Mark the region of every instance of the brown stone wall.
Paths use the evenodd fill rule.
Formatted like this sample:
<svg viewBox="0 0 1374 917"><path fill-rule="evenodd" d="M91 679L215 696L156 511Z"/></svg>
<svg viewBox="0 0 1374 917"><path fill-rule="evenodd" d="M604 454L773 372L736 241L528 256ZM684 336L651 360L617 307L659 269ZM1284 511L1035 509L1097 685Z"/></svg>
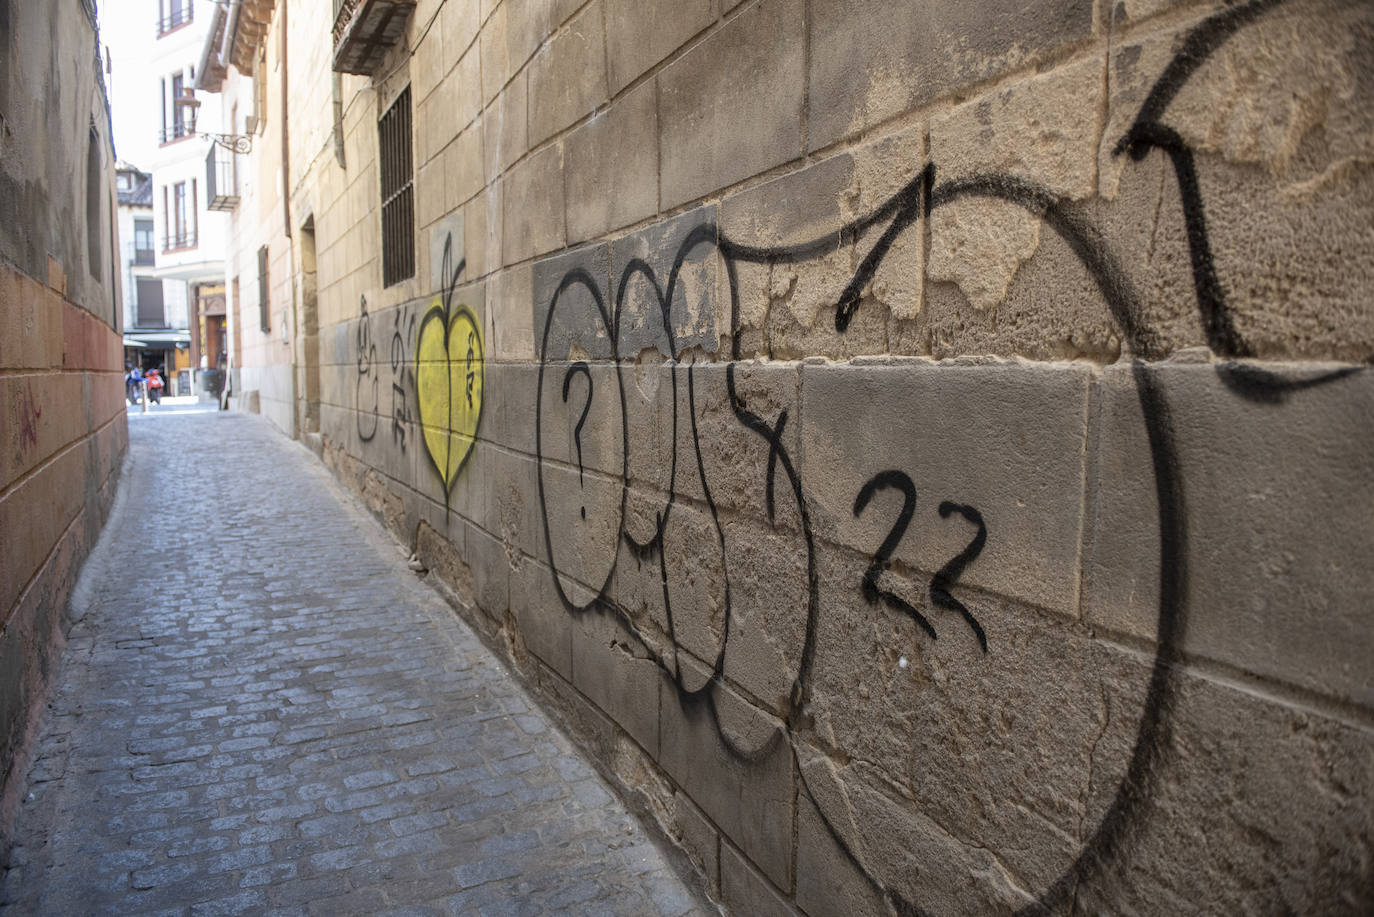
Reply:
<svg viewBox="0 0 1374 917"><path fill-rule="evenodd" d="M114 223L114 163L104 91L96 65L94 26L78 3L47 7L9 4L0 15L0 850L5 850L24 781L27 756L66 629L67 602L82 564L95 542L112 503L117 475L127 444L122 358L120 284Z"/></svg>
<svg viewBox="0 0 1374 917"><path fill-rule="evenodd" d="M323 455L462 601L692 856L716 898L735 914L1363 912L1374 906L1373 453L1374 381L1374 15L1369 4L1337 0L944 2L728 0L546 2L427 0L376 77L344 80L344 158L311 155L326 139L317 123L294 186L317 217ZM416 277L381 288L375 121L406 84L415 109ZM328 86L327 52L291 50L315 65L292 85Z"/></svg>

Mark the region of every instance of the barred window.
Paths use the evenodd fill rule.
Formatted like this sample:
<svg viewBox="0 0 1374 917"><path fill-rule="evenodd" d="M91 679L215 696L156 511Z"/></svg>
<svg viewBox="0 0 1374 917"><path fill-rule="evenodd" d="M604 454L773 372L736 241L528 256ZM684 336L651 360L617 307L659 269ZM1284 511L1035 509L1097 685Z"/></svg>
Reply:
<svg viewBox="0 0 1374 917"><path fill-rule="evenodd" d="M383 286L389 286L414 276L414 229L413 174L410 89L407 85L379 121L379 139L382 217Z"/></svg>

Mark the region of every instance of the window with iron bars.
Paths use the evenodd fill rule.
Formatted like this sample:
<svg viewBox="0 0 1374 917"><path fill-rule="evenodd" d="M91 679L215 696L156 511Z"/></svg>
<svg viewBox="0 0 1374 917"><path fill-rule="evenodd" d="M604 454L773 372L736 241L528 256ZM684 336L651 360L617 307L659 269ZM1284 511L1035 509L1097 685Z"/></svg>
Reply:
<svg viewBox="0 0 1374 917"><path fill-rule="evenodd" d="M193 20L193 0L159 0L158 36L160 36L186 23Z"/></svg>
<svg viewBox="0 0 1374 917"><path fill-rule="evenodd" d="M410 86L406 86L379 121L379 153L381 188L383 278L384 286L389 286L414 276L414 247L413 158L412 151Z"/></svg>

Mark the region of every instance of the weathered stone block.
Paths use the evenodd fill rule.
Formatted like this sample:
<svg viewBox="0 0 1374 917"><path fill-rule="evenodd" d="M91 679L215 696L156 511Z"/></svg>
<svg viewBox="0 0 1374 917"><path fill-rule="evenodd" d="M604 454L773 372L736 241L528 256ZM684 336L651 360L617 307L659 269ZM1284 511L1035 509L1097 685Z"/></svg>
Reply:
<svg viewBox="0 0 1374 917"><path fill-rule="evenodd" d="M791 907L783 896L750 864L749 860L731 845L722 842L720 846L720 889L726 908L732 913L756 915L760 917L797 917L798 912Z"/></svg>
<svg viewBox="0 0 1374 917"><path fill-rule="evenodd" d="M1068 615L1076 615L1089 371L1081 366L1010 363L940 364L923 361L899 361L886 365L806 365L802 366L801 475L816 536L871 556L894 534L893 559L932 574L971 550L958 584L986 589ZM910 486L913 506L907 523L899 522ZM986 531L986 544L974 549L980 530ZM858 499L868 485L873 488L867 501Z"/></svg>
<svg viewBox="0 0 1374 917"><path fill-rule="evenodd" d="M1374 251L1369 228L1374 222L1374 174L1349 167L1374 155L1374 113L1360 101L1368 81L1374 14L1366 3L1312 2L1276 5L1251 19L1186 72L1157 118L1183 142L1192 161L1186 166L1158 148L1138 162L1121 146L1154 87L1169 70L1188 30L1213 28L1190 21L1180 29L1114 45L1110 65L1111 98L1098 159L1103 197L1124 197L1136 172L1162 170L1162 185L1141 203L1122 202L1136 220L1145 206L1158 212L1146 249L1131 252L1142 264L1142 298L1156 309L1159 301L1184 305L1196 342L1209 343L1218 354L1363 361L1374 348L1374 316L1366 306L1366 292L1374 282ZM1200 292L1211 285L1211 273L1224 309L1219 333L1209 336L1202 330Z"/></svg>
<svg viewBox="0 0 1374 917"><path fill-rule="evenodd" d="M560 29L534 57L528 69L529 89L529 128L531 145L537 145L588 114L607 99L605 46L601 3L594 0L564 28Z"/></svg>
<svg viewBox="0 0 1374 917"><path fill-rule="evenodd" d="M486 127L485 168L488 182L505 171L529 150L527 110L527 72L522 70L499 95L493 107L488 108L485 120Z"/></svg>
<svg viewBox="0 0 1374 917"><path fill-rule="evenodd" d="M482 131L483 122L479 119L473 122L444 151L445 208L447 213L453 211L480 192L484 186Z"/></svg>
<svg viewBox="0 0 1374 917"><path fill-rule="evenodd" d="M493 276L488 288L489 299L487 352L493 361L527 362L535 358L535 342L532 313L529 307L532 300L532 268L528 265L517 265Z"/></svg>
<svg viewBox="0 0 1374 917"><path fill-rule="evenodd" d="M661 709L661 751L659 760L666 771L728 837L777 884L790 888L792 878L791 839L793 831L793 760L782 732L782 723L755 710L728 688L718 685L712 689L717 715L713 717L702 701L679 700L671 686L666 686ZM726 881L722 862L722 883Z"/></svg>
<svg viewBox="0 0 1374 917"><path fill-rule="evenodd" d="M876 583L884 596L869 602L861 586L869 557L828 547L818 552L819 603L807 686L816 739L804 730L795 737L811 794L833 828L867 870L931 910L979 913L1025 903L1024 895L1050 886L1076 861L1079 833L1095 831L1085 812L1087 789L1094 780L1119 784L1128 769L1125 761L1109 765L1094 755L1095 743L1108 723L1139 724L1149 674L1098 654L1090 638L1018 603L953 587L964 611L940 606L927 597L930 577L899 568L885 571ZM1103 694L1119 688L1135 690L1133 703L1106 703ZM986 652L964 612L986 636Z"/></svg>
<svg viewBox="0 0 1374 917"><path fill-rule="evenodd" d="M1090 510L1084 565L1084 609L1095 626L1154 640L1160 621L1161 506L1157 487L1159 462L1176 477L1181 498L1175 501L1186 536L1180 566L1169 569L1184 594L1183 649L1242 669L1353 703L1374 703L1374 674L1365 662L1374 650L1365 616L1374 594L1367 577L1357 576L1374 545L1367 519L1374 502L1374 465L1358 434L1374 411L1374 377L1366 370L1313 387L1302 382L1351 369L1330 364L1258 365L1251 372L1273 372L1276 385L1296 384L1287 395L1275 388L1271 399L1253 401L1228 387L1218 364L1175 362L1143 368L1168 414L1142 411L1139 377L1131 366L1111 367L1102 378L1098 453L1092 469L1095 498ZM1151 426L1173 452L1151 450ZM1245 376L1230 377L1244 389Z"/></svg>
<svg viewBox="0 0 1374 917"><path fill-rule="evenodd" d="M473 3L444 3L440 10L439 28L442 39L446 64L465 54L478 36L478 31L486 13Z"/></svg>
<svg viewBox="0 0 1374 917"><path fill-rule="evenodd" d="M416 110L422 119L422 127L428 134L427 148L431 156L436 155L461 131L469 125L481 110L481 98L474 90L480 78L477 47L473 47L462 56L452 70L439 83L427 101L428 114L420 114L423 109Z"/></svg>
<svg viewBox="0 0 1374 917"><path fill-rule="evenodd" d="M1088 37L1092 30L1093 4L1085 0L1040 0L1026 4L1004 0L974 8L934 4L913 5L903 0L869 0L859 4L828 1L816 4L810 11L809 114L808 150L819 149L900 113L919 107L960 87L1045 58L1063 46ZM856 49L863 55L864 67L854 66Z"/></svg>
<svg viewBox="0 0 1374 917"><path fill-rule="evenodd" d="M513 4L499 3L489 16L485 16L480 32L478 47L480 52L481 82L483 98L486 105L490 105L511 78L520 68L519 62L513 62L507 45L508 14Z"/></svg>
<svg viewBox="0 0 1374 917"><path fill-rule="evenodd" d="M565 225L564 188L562 176L563 160L563 144L559 142L531 155L513 168L503 186L503 227L502 244L503 258L509 262L517 262L561 248L565 243Z"/></svg>
<svg viewBox="0 0 1374 917"><path fill-rule="evenodd" d="M62 300L41 284L8 265L0 266L0 368L7 369L60 367L63 359Z"/></svg>
<svg viewBox="0 0 1374 917"><path fill-rule="evenodd" d="M719 834L706 817L683 793L674 793L670 831L673 837L682 847L705 879L708 893L718 897L720 890L719 854Z"/></svg>
<svg viewBox="0 0 1374 917"><path fill-rule="evenodd" d="M621 726L644 749L656 759L659 749L659 692L662 679L658 663L629 630L611 614L587 613L570 620L571 629L572 681L597 707Z"/></svg>
<svg viewBox="0 0 1374 917"><path fill-rule="evenodd" d="M536 356L548 361L587 359L605 360L613 356L614 299L609 289L610 246L602 244L586 246L538 261L533 267L532 321Z"/></svg>
<svg viewBox="0 0 1374 917"><path fill-rule="evenodd" d="M539 506L537 468L532 458L492 447L493 472L490 477L485 518L488 533L500 539L512 564L520 563L520 555L548 560Z"/></svg>
<svg viewBox="0 0 1374 917"><path fill-rule="evenodd" d="M1276 906L1297 913L1357 913L1370 901L1367 852L1372 820L1366 802L1374 790L1374 757L1366 729L1280 697L1185 670L1176 672L1172 713L1158 728L1139 738L1133 721L1115 722L1121 698L1130 699L1134 689L1111 686L1105 697L1113 719L1097 746L1094 758L1110 774L1140 740L1158 742L1168 735L1168 751L1158 759L1155 777L1131 806L1134 830L1113 858L1116 863L1079 887L1077 901L1091 910L1240 912ZM1115 797L1115 783L1093 781L1084 828L1094 825ZM1129 660L1138 667L1128 683L1136 686L1146 677L1144 660ZM1101 645L1099 653L1126 656L1117 648Z"/></svg>
<svg viewBox="0 0 1374 917"><path fill-rule="evenodd" d="M805 75L803 28L805 17L800 0L766 0L745 11L660 73L660 201L666 209L698 198L799 156L802 151L801 121ZM748 82L737 79L740 73L752 74Z"/></svg>
<svg viewBox="0 0 1374 917"><path fill-rule="evenodd" d="M881 895L865 876L861 866L839 844L826 826L813 802L802 793L798 803L797 872L796 904L809 917L888 917L891 913Z"/></svg>
<svg viewBox="0 0 1374 917"><path fill-rule="evenodd" d="M716 207L707 205L619 239L611 244L610 264L614 287L609 298L619 316L616 345L621 358L634 359L647 350L656 349L665 357L680 358L695 347L714 354L728 321L728 304L722 303L720 295L726 273L716 242Z"/></svg>
<svg viewBox="0 0 1374 917"><path fill-rule="evenodd" d="M808 624L809 597L806 544L797 529L772 528L762 522L726 522L723 574L729 579L730 615L724 654L724 676L733 684L748 692L761 706L781 716L789 709L793 691L801 670ZM779 505L783 513L792 497L780 494Z"/></svg>
<svg viewBox="0 0 1374 917"><path fill-rule="evenodd" d="M622 484L620 477L609 477L597 472L579 473L576 467L545 460L539 467L542 490L538 496L550 537L553 555L552 564L559 573L564 595L577 607L585 606L606 587L618 553Z"/></svg>
<svg viewBox="0 0 1374 917"><path fill-rule="evenodd" d="M571 619L554 591L552 571L544 564L528 561L513 571L511 577L511 609L515 616L526 648L564 679L572 679L571 649Z"/></svg>
<svg viewBox="0 0 1374 917"><path fill-rule="evenodd" d="M103 398L91 405L89 411L74 410L91 399L85 393L87 376L75 374L32 374L0 375L0 416L8 433L6 446L0 453L0 490L4 489L23 474L87 433L94 425L102 423L119 410L122 401ZM111 391L117 400L122 398L122 391L116 379L102 384L99 392Z"/></svg>
<svg viewBox="0 0 1374 917"><path fill-rule="evenodd" d="M711 0L689 0L685 3L660 0L606 0L606 41L611 95L616 94L712 23L715 13Z"/></svg>
<svg viewBox="0 0 1374 917"><path fill-rule="evenodd" d="M566 140L565 171L568 236L570 243L591 239L654 214L658 208L658 132L655 84L648 82L613 103L609 108L572 132Z"/></svg>
<svg viewBox="0 0 1374 917"><path fill-rule="evenodd" d="M1104 58L1094 57L995 91L931 120L930 153L938 183L969 181L990 175L1022 182L1042 192L1068 199L1084 199L1095 191L1097 122L1081 113L1102 108ZM937 208L931 215L931 249L928 276L933 281L955 283L976 309L990 309L1003 299L1019 266L1036 252L1042 232L1051 232L1036 214L1003 201L972 198Z"/></svg>
<svg viewBox="0 0 1374 917"><path fill-rule="evenodd" d="M483 529L470 524L464 536L464 558L472 573L472 589L474 602L487 616L501 622L510 605L510 583L511 565L503 544Z"/></svg>

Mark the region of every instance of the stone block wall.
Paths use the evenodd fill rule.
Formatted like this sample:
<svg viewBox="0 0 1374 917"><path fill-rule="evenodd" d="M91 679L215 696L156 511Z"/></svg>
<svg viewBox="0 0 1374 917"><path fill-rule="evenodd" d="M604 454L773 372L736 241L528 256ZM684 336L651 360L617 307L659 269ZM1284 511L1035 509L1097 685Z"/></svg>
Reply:
<svg viewBox="0 0 1374 917"><path fill-rule="evenodd" d="M1374 905L1373 515L1374 321L1374 17L1368 4L1325 0L926 3L812 0L427 2L372 83L344 87L346 167L319 157L295 185L315 215L319 242L321 429L325 459L454 593L692 857L714 897L735 914L1364 912ZM381 287L375 120L406 84L414 104L417 265L414 279Z"/></svg>
<svg viewBox="0 0 1374 917"><path fill-rule="evenodd" d="M95 24L80 3L54 5L6 4L0 9L0 856L5 856L35 730L66 629L68 601L82 563L93 546L112 503L117 476L127 444L122 357L119 246L116 234L114 164L104 86L99 75Z"/></svg>

